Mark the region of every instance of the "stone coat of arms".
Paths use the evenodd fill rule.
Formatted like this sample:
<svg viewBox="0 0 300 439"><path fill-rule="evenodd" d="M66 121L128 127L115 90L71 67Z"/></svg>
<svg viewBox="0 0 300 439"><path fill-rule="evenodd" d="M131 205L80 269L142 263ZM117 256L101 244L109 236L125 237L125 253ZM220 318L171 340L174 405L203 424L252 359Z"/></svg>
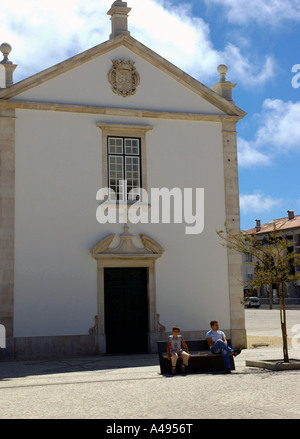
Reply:
<svg viewBox="0 0 300 439"><path fill-rule="evenodd" d="M117 59L117 60L112 61L113 66L112 67L108 74L108 79L112 87L113 92L120 96L125 97L135 94L136 89L140 82L140 78L134 66L134 61L126 60L121 60Z"/></svg>

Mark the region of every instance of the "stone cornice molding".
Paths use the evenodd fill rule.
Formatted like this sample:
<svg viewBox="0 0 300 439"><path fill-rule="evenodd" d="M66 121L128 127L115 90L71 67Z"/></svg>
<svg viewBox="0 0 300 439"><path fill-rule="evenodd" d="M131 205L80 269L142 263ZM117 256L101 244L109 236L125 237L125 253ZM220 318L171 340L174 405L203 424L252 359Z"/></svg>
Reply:
<svg viewBox="0 0 300 439"><path fill-rule="evenodd" d="M136 133L151 131L153 128L153 126L149 125L132 124L114 123L97 122L96 126L100 128L104 132L108 131L106 132L110 133L113 131L115 132L119 131L122 133L129 131L133 131Z"/></svg>
<svg viewBox="0 0 300 439"><path fill-rule="evenodd" d="M78 113L89 114L109 115L114 116L161 119L182 120L212 122L220 122L228 120L230 121L237 122L243 118L236 115L205 114L201 113L179 112L174 112L154 110L150 110L126 108L107 107L86 105L68 104L63 104L47 102L24 101L20 100L0 100L0 108L36 110L43 111L52 111ZM105 124L99 123L98 127L102 128Z"/></svg>

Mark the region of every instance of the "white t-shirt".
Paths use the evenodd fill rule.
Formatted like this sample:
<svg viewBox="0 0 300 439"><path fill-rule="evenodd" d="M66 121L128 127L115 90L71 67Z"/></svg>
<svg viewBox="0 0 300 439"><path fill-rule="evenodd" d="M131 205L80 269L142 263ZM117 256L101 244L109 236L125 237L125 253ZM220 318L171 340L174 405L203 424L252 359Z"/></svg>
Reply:
<svg viewBox="0 0 300 439"><path fill-rule="evenodd" d="M226 338L226 337L223 331L220 330L214 331L212 329L206 333L206 338L211 338L214 344L217 340Z"/></svg>

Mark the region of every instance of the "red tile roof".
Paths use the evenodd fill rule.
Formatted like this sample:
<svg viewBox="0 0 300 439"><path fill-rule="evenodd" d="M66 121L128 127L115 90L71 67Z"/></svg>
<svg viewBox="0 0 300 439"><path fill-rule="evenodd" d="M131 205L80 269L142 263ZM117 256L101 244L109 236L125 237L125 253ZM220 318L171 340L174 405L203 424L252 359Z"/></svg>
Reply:
<svg viewBox="0 0 300 439"><path fill-rule="evenodd" d="M288 217L277 219L261 225L260 227L260 231L257 232L255 227L246 231L250 234L254 233L258 235L268 233L273 231L274 229L274 224L276 225L276 229L279 230L288 230L300 228L300 215L295 215L293 219L289 219Z"/></svg>

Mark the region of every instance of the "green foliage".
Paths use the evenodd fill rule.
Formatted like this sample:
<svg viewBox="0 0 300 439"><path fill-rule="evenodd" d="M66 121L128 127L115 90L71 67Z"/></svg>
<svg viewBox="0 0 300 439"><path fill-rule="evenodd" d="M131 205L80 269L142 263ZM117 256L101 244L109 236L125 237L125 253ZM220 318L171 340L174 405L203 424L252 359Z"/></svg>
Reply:
<svg viewBox="0 0 300 439"><path fill-rule="evenodd" d="M254 234L250 234L246 232L234 233L225 225L225 230L220 230L216 232L221 239L223 245L230 249L252 256L252 262L247 263L254 266L254 272L253 279L247 283L247 289L252 290L264 285L276 284L278 287L287 282L295 282L300 281L300 274L295 274L295 267L300 265L300 254L296 254L294 250L294 243L288 240L284 235L280 229L276 229L275 224L273 231L267 235L261 236Z"/></svg>
<svg viewBox="0 0 300 439"><path fill-rule="evenodd" d="M246 232L234 233L225 225L225 230L216 231L222 241L222 245L234 251L252 256L252 262L247 263L254 265L254 272L253 279L249 281L247 286L250 292L263 285L277 285L280 297L280 320L282 333L284 362L289 362L286 325L285 300L285 296L284 287L285 283L296 282L300 281L300 273L296 273L295 267L300 266L300 254L296 254L294 248L294 243L288 240L282 231L276 228L275 224L272 232L264 235L250 234Z"/></svg>

